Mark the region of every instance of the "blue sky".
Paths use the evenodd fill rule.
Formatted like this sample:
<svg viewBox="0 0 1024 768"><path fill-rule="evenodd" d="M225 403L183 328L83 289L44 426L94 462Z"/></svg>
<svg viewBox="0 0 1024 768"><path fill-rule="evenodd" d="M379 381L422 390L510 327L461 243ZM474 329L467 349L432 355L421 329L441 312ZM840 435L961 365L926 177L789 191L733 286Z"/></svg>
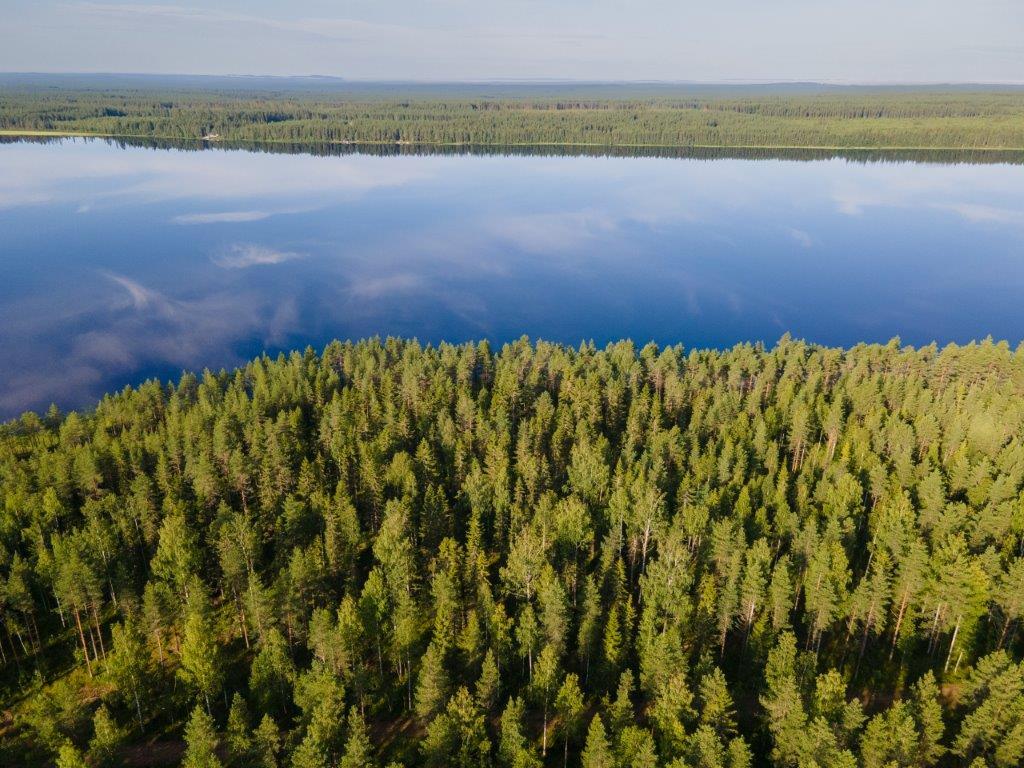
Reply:
<svg viewBox="0 0 1024 768"><path fill-rule="evenodd" d="M738 80L816 80L849 82L1024 82L1024 2L1020 0L719 0L694 3L683 0L333 0L209 0L110 2L1 0L0 71L220 74L329 75L358 79L444 80L552 79L711 81Z"/></svg>

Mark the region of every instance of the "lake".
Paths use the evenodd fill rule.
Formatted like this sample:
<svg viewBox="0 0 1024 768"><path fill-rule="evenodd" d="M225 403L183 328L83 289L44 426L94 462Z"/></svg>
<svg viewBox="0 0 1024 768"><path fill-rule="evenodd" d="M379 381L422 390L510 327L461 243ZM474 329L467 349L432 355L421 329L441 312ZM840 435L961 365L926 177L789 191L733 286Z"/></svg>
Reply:
<svg viewBox="0 0 1024 768"><path fill-rule="evenodd" d="M963 342L991 335L1015 344L1024 336L1024 167L1017 165L814 160L443 155L316 155L123 147L102 141L68 140L56 143L0 143L0 417L31 408L88 406L105 392L152 377L174 378L184 369L231 367L257 354L374 335L412 336L429 343L487 338L497 344L525 335L572 344L620 339L718 348L742 341L775 341L785 333L832 346L897 337L911 344Z"/></svg>

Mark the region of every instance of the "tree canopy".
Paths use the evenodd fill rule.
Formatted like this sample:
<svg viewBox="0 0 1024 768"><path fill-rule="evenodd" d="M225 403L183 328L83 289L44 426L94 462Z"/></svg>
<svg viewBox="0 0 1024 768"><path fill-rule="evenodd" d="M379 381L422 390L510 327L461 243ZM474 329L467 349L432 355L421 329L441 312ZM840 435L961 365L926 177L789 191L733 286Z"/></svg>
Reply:
<svg viewBox="0 0 1024 768"><path fill-rule="evenodd" d="M528 145L615 147L750 147L898 149L1024 150L1024 95L1018 90L857 89L814 93L663 91L637 86L630 90L591 88L589 93L568 86L510 95L496 85L494 95L432 92L398 95L384 88L378 93L296 93L199 89L37 88L0 88L0 131L78 133L126 137L270 143L416 145L447 145L493 147Z"/></svg>
<svg viewBox="0 0 1024 768"><path fill-rule="evenodd" d="M135 750L177 744L184 765L331 766L602 766L659 768L1017 766L1024 750L1024 350L993 342L915 350L898 342L832 350L784 337L777 345L700 351L620 342L601 349L519 341L494 352L487 343L432 347L395 339L340 343L162 384L154 380L106 397L88 412L29 414L0 427L0 684L13 722L0 725L0 763L107 766Z"/></svg>

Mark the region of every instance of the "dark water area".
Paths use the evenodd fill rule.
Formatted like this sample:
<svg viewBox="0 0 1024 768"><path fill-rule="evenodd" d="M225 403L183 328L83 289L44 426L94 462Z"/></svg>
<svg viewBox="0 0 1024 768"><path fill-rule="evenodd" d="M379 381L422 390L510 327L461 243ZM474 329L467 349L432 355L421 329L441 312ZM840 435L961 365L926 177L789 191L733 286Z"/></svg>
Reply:
<svg viewBox="0 0 1024 768"><path fill-rule="evenodd" d="M574 344L622 339L720 348L742 341L772 342L785 333L828 345L883 342L897 335L908 344L963 342L990 336L1016 344L1024 335L1024 170L1012 157L884 153L690 151L622 157L593 148L568 156L551 148L514 148L476 155L459 148L281 146L207 151L200 145L67 140L0 143L0 419L55 402L63 408L88 406L104 393L150 377L175 378L183 370L230 367L260 353L375 335L411 336L430 343L488 338L496 345L523 335Z"/></svg>

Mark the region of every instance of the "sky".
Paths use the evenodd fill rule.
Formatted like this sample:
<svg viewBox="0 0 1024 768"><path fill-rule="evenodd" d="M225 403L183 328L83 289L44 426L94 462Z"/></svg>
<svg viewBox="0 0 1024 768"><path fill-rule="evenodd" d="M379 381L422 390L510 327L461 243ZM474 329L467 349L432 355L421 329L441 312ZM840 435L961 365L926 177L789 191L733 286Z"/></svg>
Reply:
<svg viewBox="0 0 1024 768"><path fill-rule="evenodd" d="M805 80L862 83L979 82L1024 83L1024 0L718 0L695 3L684 0L287 0L161 0L157 2L85 2L74 0L0 0L0 72L100 72L177 74L322 75L364 80L468 81L499 80L700 81L704 82Z"/></svg>

